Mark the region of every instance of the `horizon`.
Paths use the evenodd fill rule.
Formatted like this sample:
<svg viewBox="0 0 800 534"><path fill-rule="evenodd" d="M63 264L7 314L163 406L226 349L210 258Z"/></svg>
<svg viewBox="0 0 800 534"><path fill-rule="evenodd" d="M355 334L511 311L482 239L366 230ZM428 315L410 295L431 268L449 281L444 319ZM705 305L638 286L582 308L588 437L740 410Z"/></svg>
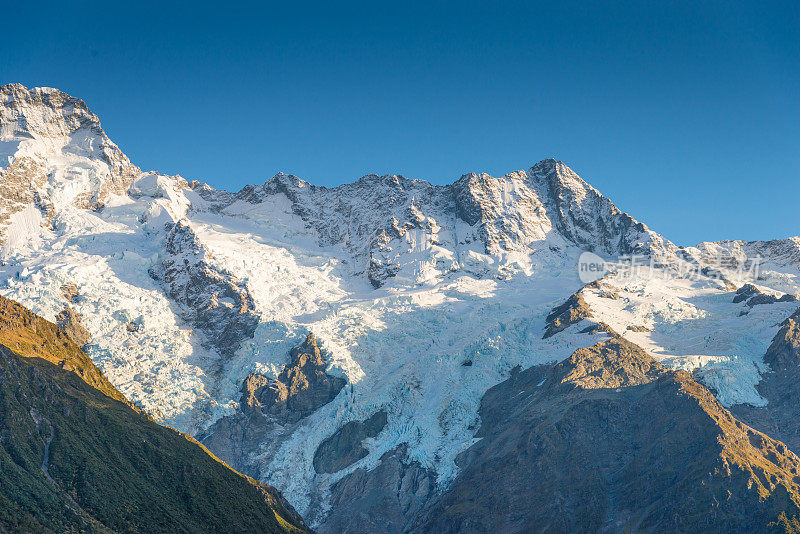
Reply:
<svg viewBox="0 0 800 534"><path fill-rule="evenodd" d="M470 172L502 176L549 158L562 161L621 209L676 244L691 246L703 241L776 239L800 235L795 211L800 194L800 103L794 95L800 93L800 6L778 1L769 9L712 2L701 6L536 5L513 5L492 9L472 2L455 11L442 4L406 9L377 7L358 2L341 5L254 6L242 13L216 12L201 4L190 12L174 6L128 10L117 7L96 9L87 1L76 8L15 5L5 8L15 21L6 37L19 45L0 51L3 82L53 87L85 101L102 122L105 132L137 166L235 191L283 172L321 186L338 186L372 173L400 175L443 186ZM72 30L87 25L91 32Z"/></svg>

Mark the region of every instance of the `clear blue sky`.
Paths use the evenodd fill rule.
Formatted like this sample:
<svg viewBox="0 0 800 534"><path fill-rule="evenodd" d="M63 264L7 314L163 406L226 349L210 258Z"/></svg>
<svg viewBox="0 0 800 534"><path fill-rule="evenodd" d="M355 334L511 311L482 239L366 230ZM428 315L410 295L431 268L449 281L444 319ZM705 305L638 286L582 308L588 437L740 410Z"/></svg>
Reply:
<svg viewBox="0 0 800 534"><path fill-rule="evenodd" d="M206 181L215 187L236 190L248 183L260 183L282 170L320 185L337 185L370 173L394 173L444 184L470 171L503 174L551 156L564 161L619 206L678 244L727 238L764 239L800 234L800 2L781 2L428 2L418 6L405 2L303 2L164 5L102 2L4 2L0 10L3 29L0 50L0 82L54 86L85 100L100 117L109 136L141 167Z"/></svg>

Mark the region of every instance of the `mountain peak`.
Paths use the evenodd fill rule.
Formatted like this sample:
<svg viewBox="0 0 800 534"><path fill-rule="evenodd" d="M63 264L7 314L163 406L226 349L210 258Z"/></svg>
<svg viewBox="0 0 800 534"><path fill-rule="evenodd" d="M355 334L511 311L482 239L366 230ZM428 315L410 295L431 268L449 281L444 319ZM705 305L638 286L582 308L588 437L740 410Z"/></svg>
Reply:
<svg viewBox="0 0 800 534"><path fill-rule="evenodd" d="M0 177L5 187L0 193L0 228L8 224L11 217L34 201L47 218L52 217L54 207L71 205L83 208L93 208L102 205L110 194L123 194L140 171L104 133L97 115L91 112L85 102L54 88L42 87L29 89L17 83L0 86Z"/></svg>
<svg viewBox="0 0 800 534"><path fill-rule="evenodd" d="M89 129L100 135L105 136L98 117L91 112L84 101L54 88L46 87L37 87L30 89L17 83L0 86L0 124L2 128L0 134L2 138L22 136L54 138L68 136L80 129Z"/></svg>
<svg viewBox="0 0 800 534"><path fill-rule="evenodd" d="M485 173L468 173L450 185L440 186L394 174L367 174L354 182L334 187L315 186L293 175L279 173L262 185L247 186L235 194L198 188L198 193L219 208L241 199L255 205L271 195L283 194L290 200L293 212L315 227L323 244L343 244L372 275L373 284L403 270L406 259L416 266L408 249L411 229L432 246L423 248L433 255L442 244L452 249L469 248L467 243L482 242L482 253L498 257L541 249L545 241L557 249L573 246L611 256L669 248L671 244L619 209L560 160L549 158L538 162L527 171L517 170L498 178ZM10 165L2 171L5 182L16 184L5 206L0 197L0 212L5 207L5 220L35 200L41 205L91 207L101 206L110 194L124 194L140 172L104 133L97 118L82 101L53 88L28 89L18 83L0 87L0 166L5 155ZM444 271L452 268L448 259L435 260ZM27 195L22 203L15 199ZM468 224L469 230L455 220Z"/></svg>

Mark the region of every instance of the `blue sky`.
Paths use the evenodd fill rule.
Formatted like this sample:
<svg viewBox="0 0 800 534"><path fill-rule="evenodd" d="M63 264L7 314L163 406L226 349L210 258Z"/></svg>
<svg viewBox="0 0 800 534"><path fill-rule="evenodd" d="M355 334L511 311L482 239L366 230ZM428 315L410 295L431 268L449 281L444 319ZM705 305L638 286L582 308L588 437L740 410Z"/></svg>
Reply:
<svg viewBox="0 0 800 534"><path fill-rule="evenodd" d="M261 183L280 170L322 185L337 185L370 173L394 173L444 184L472 171L500 175L552 156L563 161L622 208L680 245L727 238L762 239L800 235L800 5L796 2L428 2L424 4L369 2L328 2L139 4L43 1L2 4L3 44L0 48L0 83L54 86L85 100L100 117L109 136L141 167L206 181L215 187L236 190L248 183Z"/></svg>

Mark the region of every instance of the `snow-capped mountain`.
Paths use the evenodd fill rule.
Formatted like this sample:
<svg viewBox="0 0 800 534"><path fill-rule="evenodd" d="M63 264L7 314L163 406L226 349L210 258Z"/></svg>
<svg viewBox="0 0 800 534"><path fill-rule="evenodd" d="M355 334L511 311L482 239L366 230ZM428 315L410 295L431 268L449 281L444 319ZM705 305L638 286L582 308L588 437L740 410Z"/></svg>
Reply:
<svg viewBox="0 0 800 534"><path fill-rule="evenodd" d="M30 89L16 84L0 87L0 236L2 255L0 292L52 321L67 308L77 314L92 338L85 349L120 392L160 421L195 435L236 468L275 485L310 523L325 530L333 502L341 501L354 477L380 472L395 459L422 489L415 510L458 477L457 457L476 442L483 396L519 369L561 361L605 338L605 331L586 329L602 323L669 369L686 370L711 389L723 406L769 404L756 387L769 368L762 358L783 321L798 307L794 299L800 288L800 238L756 243L722 242L681 249L620 210L564 164L550 159L500 177L469 173L446 187L392 175L369 175L335 188L318 187L284 173L233 194L179 177L140 171L105 135L96 116L79 100L52 88ZM578 259L587 250L606 260L610 274L585 288L578 277ZM550 312L578 291L582 305L567 307L556 333L544 337ZM766 299L758 306L735 300L735 291L748 282ZM627 269L626 256L642 258L647 265Z"/></svg>

